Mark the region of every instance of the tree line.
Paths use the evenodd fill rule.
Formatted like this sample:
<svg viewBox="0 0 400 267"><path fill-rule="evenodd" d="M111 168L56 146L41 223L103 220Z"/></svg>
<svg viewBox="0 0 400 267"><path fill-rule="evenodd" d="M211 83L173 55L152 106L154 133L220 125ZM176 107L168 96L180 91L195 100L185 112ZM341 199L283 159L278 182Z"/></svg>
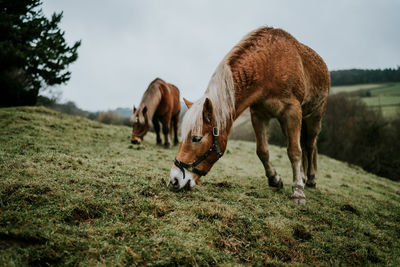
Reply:
<svg viewBox="0 0 400 267"><path fill-rule="evenodd" d="M331 78L331 85L335 86L342 85L349 85L371 83L377 83L396 82L400 82L400 65L396 68L376 69L358 69L338 70L330 72Z"/></svg>

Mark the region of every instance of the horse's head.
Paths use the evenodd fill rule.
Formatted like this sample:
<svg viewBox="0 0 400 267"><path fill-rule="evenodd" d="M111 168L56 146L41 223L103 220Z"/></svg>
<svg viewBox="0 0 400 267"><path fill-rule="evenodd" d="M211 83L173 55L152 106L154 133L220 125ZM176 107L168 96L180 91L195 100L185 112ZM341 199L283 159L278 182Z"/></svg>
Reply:
<svg viewBox="0 0 400 267"><path fill-rule="evenodd" d="M212 101L206 97L202 107L202 111L199 109L202 114L202 124L200 133L189 130L187 136L182 136L183 140L180 146L173 165L170 172L170 179L168 185L171 189L176 191L181 189L194 187L198 182L200 177L206 175L214 164L222 155L226 147L227 139L227 133L220 133L218 128L215 123ZM185 102L189 109L194 104L184 99ZM192 120L189 116L186 120Z"/></svg>
<svg viewBox="0 0 400 267"><path fill-rule="evenodd" d="M141 109L137 109L134 107L133 111L133 115L131 119L133 123L133 127L131 139L131 143L134 144L140 144L143 139L144 135L148 132L149 128L149 125L147 113L147 108L146 106Z"/></svg>

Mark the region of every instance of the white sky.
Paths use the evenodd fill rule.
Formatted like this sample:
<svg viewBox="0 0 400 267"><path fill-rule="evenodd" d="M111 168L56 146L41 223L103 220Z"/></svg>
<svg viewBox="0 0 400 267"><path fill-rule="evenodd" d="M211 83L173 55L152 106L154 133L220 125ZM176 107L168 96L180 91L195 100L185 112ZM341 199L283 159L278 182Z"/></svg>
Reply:
<svg viewBox="0 0 400 267"><path fill-rule="evenodd" d="M326 62L330 70L354 68L376 68L397 67L400 63L400 0L306 0L302 1L276 0L272 1L254 0L144 0L140 1L126 0L44 0L43 11L48 17L54 12L64 11L64 16L60 26L66 33L66 40L72 44L75 40L82 40L78 60L70 66L73 78L65 85L59 86L63 101L72 100L81 108L91 111L113 109L117 107L131 107L139 104L143 93L154 78L159 77L177 86L181 90L181 95L193 101L202 96L214 70L225 55L245 34L261 26L271 26L285 29L300 41L317 51Z"/></svg>

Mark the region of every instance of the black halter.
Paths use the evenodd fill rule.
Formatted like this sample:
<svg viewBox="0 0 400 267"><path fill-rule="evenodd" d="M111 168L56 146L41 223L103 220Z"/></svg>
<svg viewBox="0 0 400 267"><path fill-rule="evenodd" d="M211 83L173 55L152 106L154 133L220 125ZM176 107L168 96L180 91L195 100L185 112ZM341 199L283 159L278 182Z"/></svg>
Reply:
<svg viewBox="0 0 400 267"><path fill-rule="evenodd" d="M175 157L174 162L175 166L176 166L182 171L183 175L183 179L185 179L185 172L184 168L197 174L201 176L205 176L207 173L204 171L194 168L198 165L204 160L214 151L218 154L218 158L222 157L223 153L220 148L218 142L219 131L217 127L213 127L213 142L211 148L207 151L198 159L194 162L190 164L187 164L183 162L178 160Z"/></svg>

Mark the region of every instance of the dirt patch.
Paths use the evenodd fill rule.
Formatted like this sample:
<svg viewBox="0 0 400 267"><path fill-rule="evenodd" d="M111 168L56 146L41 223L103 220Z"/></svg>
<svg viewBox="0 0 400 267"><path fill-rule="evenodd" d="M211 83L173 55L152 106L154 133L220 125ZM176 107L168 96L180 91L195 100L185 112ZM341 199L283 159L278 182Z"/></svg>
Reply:
<svg viewBox="0 0 400 267"><path fill-rule="evenodd" d="M214 183L214 187L215 186L219 188L232 188L232 184L226 181L221 181L223 182Z"/></svg>
<svg viewBox="0 0 400 267"><path fill-rule="evenodd" d="M248 196L254 197L257 198L262 198L262 196L256 191L249 191L251 192L246 192L245 195Z"/></svg>
<svg viewBox="0 0 400 267"><path fill-rule="evenodd" d="M355 208L349 204L346 204L342 206L340 210L342 211L346 211L350 212L359 216L360 214L360 212Z"/></svg>
<svg viewBox="0 0 400 267"><path fill-rule="evenodd" d="M71 224L78 224L85 221L99 218L103 215L104 211L104 207L97 205L93 203L86 203L86 204L72 208L64 217L64 221Z"/></svg>
<svg viewBox="0 0 400 267"><path fill-rule="evenodd" d="M11 247L15 245L25 248L30 246L41 245L46 243L47 239L44 238L39 236L33 236L25 234L7 233L0 233L0 249L3 249Z"/></svg>
<svg viewBox="0 0 400 267"><path fill-rule="evenodd" d="M295 225L293 228L293 236L296 240L307 241L312 239L312 234L302 225Z"/></svg>
<svg viewBox="0 0 400 267"><path fill-rule="evenodd" d="M152 189L151 187L147 187L143 189L140 193L141 196L148 197L154 197L156 194Z"/></svg>

